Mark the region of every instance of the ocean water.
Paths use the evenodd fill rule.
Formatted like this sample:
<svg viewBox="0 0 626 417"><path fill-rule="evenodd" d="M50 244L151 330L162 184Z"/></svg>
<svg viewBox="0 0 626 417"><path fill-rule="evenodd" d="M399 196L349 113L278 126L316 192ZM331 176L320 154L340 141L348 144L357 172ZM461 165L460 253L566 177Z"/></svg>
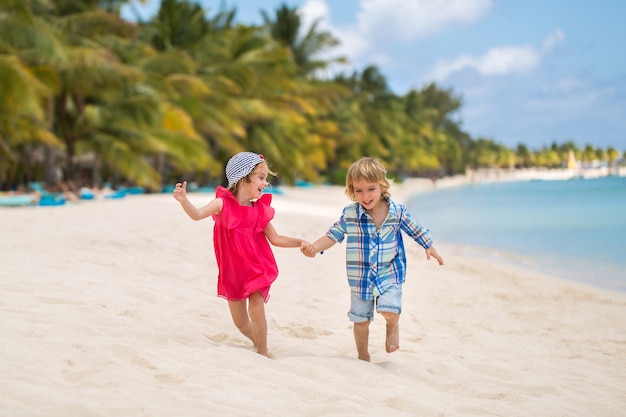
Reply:
<svg viewBox="0 0 626 417"><path fill-rule="evenodd" d="M540 270L562 278L612 290L626 291L626 177L605 177L593 179L577 179L558 181L535 181L488 183L435 190L412 196L407 202L407 207L420 222L431 230L435 242L470 245L468 249L472 255L488 257L493 255L495 249L498 257L520 265Z"/></svg>

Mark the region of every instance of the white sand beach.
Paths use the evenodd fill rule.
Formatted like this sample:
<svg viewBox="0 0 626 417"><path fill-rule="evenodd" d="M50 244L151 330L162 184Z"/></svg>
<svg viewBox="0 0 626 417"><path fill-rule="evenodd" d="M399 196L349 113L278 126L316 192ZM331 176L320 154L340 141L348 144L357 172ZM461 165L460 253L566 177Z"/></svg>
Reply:
<svg viewBox="0 0 626 417"><path fill-rule="evenodd" d="M226 302L216 296L216 268L212 246L212 221L191 222L171 195L139 195L117 200L84 201L59 207L6 208L0 211L0 416L308 416L518 416L611 417L626 416L626 294L595 289L498 262L466 257L462 248L437 240L437 230L432 230L438 252L446 259L444 268L425 260L423 249L407 240L409 263L401 319L400 350L389 355L384 350L385 321L377 315L370 332L371 364L357 360L351 325L346 316L350 294L344 271L344 244L310 260L295 249L273 248L281 271L267 304L268 340L273 360L257 354L232 324ZM285 194L273 196L276 215L273 224L280 233L313 240L322 235L348 201L340 187L283 188ZM392 188L392 197L399 201L429 183L411 181ZM192 193L189 198L198 205L208 201L213 195Z"/></svg>

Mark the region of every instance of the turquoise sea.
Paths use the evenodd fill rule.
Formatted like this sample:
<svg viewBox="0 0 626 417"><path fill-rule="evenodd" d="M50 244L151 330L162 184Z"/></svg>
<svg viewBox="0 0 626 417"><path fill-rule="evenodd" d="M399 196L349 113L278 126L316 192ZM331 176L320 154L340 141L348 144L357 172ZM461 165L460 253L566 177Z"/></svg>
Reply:
<svg viewBox="0 0 626 417"><path fill-rule="evenodd" d="M562 278L612 290L626 291L626 177L604 177L595 179L577 179L558 181L535 181L474 184L455 188L436 189L415 195L407 202L407 207L420 222L430 229L435 242L470 245L467 250L474 256L492 257L495 248L501 258L517 264L547 272Z"/></svg>

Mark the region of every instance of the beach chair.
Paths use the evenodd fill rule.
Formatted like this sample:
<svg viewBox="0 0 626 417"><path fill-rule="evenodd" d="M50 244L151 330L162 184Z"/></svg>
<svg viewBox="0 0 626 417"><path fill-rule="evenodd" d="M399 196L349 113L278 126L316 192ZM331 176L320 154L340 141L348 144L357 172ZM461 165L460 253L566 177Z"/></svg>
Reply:
<svg viewBox="0 0 626 417"><path fill-rule="evenodd" d="M63 193L51 193L45 190L42 184L38 182L31 182L27 185L30 189L40 194L39 205L42 206L54 206L65 205L66 199Z"/></svg>

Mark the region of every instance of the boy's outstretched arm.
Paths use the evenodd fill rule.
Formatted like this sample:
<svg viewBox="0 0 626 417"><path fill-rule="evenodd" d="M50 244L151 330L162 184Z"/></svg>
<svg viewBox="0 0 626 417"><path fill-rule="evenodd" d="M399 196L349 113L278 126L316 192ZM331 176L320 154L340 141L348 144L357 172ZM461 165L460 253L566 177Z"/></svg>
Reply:
<svg viewBox="0 0 626 417"><path fill-rule="evenodd" d="M438 261L439 265L443 266L444 264L443 258L439 255L433 246L431 246L431 247L425 250L427 260L430 260L432 256L434 258Z"/></svg>
<svg viewBox="0 0 626 417"><path fill-rule="evenodd" d="M301 245L301 250L303 254L309 257L314 257L318 252L322 252L328 249L333 246L336 242L325 235L320 238L312 244L306 245Z"/></svg>

